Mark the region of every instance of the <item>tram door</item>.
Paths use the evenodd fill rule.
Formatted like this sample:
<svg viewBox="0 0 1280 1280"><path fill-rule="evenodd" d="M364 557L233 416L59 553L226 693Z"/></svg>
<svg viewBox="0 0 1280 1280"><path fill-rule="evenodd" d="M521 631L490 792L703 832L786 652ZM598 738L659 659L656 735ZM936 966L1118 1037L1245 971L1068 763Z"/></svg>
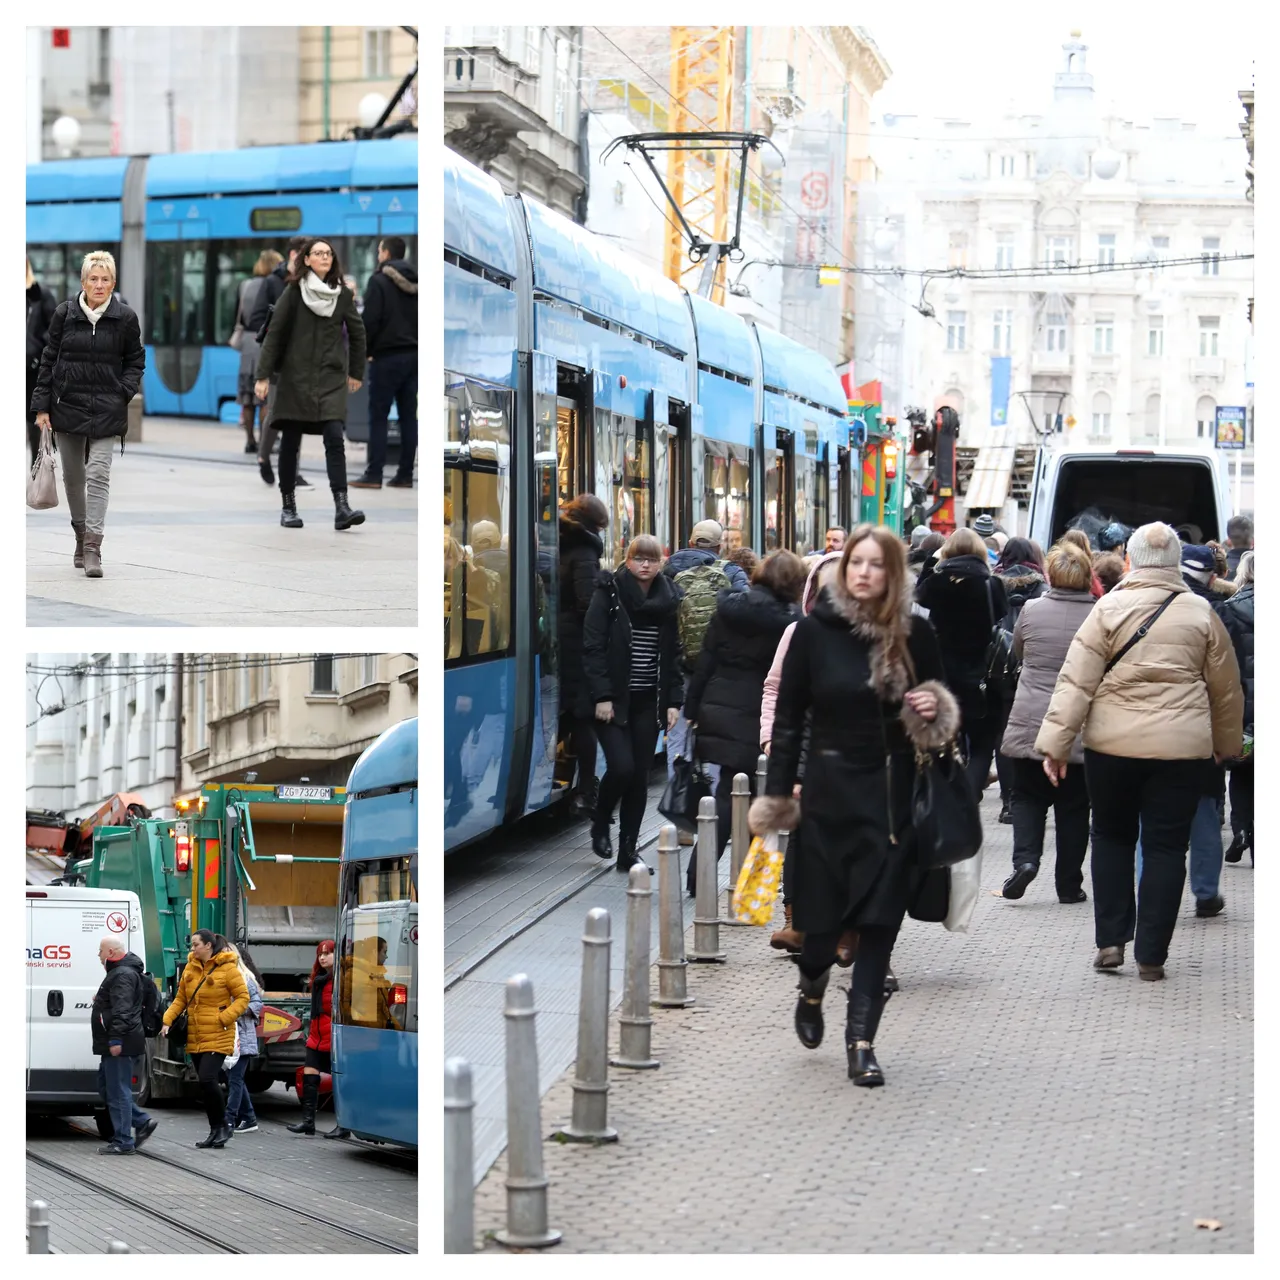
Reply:
<svg viewBox="0 0 1280 1280"><path fill-rule="evenodd" d="M575 400L563 396L556 396L556 425L557 493L559 505L562 506L578 494L590 490L587 454L587 433L581 428L582 410Z"/></svg>
<svg viewBox="0 0 1280 1280"><path fill-rule="evenodd" d="M764 553L780 548L792 549L795 535L795 473L794 440L790 431L779 428L776 432L776 447L764 449L765 481L765 516ZM766 441L771 429L766 427Z"/></svg>
<svg viewBox="0 0 1280 1280"><path fill-rule="evenodd" d="M648 426L653 445L654 471L654 532L668 557L686 542L690 525L691 497L689 492L691 423L689 406L667 398L664 392L655 391L650 395L652 403Z"/></svg>
<svg viewBox="0 0 1280 1280"><path fill-rule="evenodd" d="M854 518L852 502L852 488L853 480L851 460L851 452L846 446L838 446L838 465L836 471L836 491L837 523L847 530L851 530L857 522Z"/></svg>

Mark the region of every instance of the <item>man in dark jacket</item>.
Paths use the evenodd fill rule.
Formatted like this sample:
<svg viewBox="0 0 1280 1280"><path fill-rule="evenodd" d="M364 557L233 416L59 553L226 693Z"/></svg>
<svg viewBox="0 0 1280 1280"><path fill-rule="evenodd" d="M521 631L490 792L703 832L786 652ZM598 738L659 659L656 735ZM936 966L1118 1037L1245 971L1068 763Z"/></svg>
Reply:
<svg viewBox="0 0 1280 1280"><path fill-rule="evenodd" d="M92 1001L91 1020L93 1052L100 1056L99 1091L106 1103L115 1133L107 1146L99 1148L99 1154L119 1155L130 1154L155 1131L158 1123L137 1107L131 1088L136 1059L145 1054L145 1038L142 1022L144 971L141 959L129 951L120 937L113 935L101 939L98 956L107 973Z"/></svg>
<svg viewBox="0 0 1280 1280"><path fill-rule="evenodd" d="M383 483L389 412L393 400L397 407L401 438L400 455L396 474L388 483L388 487L412 488L417 441L417 271L407 260L405 240L394 235L381 241L378 252L378 266L365 289L363 318L367 336L369 362L369 432L368 463L364 475L351 482L352 487L380 489Z"/></svg>
<svg viewBox="0 0 1280 1280"><path fill-rule="evenodd" d="M1249 550L1253 548L1254 531L1251 519L1245 516L1238 515L1232 517L1227 523L1227 532L1230 543L1230 547L1227 554L1228 575L1233 581L1237 576L1238 568L1241 557Z"/></svg>
<svg viewBox="0 0 1280 1280"><path fill-rule="evenodd" d="M270 308L276 305L282 295L298 254L307 241L306 236L294 236L289 240L286 257L266 276L256 294L253 310L246 323L246 329L255 336L267 318ZM277 377L272 377L265 409L261 418L261 429L258 453L260 474L265 483L274 486L275 478L270 459L277 444L278 432L274 424ZM296 480L298 486L305 488L308 484L299 470Z"/></svg>

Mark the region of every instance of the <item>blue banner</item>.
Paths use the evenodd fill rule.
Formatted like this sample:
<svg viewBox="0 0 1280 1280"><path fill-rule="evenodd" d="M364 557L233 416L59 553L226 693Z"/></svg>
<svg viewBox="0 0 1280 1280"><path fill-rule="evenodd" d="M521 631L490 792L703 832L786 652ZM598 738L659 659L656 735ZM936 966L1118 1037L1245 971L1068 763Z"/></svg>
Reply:
<svg viewBox="0 0 1280 1280"><path fill-rule="evenodd" d="M1011 356L996 356L991 358L991 426L1007 426L1008 408L1010 393L1011 367Z"/></svg>

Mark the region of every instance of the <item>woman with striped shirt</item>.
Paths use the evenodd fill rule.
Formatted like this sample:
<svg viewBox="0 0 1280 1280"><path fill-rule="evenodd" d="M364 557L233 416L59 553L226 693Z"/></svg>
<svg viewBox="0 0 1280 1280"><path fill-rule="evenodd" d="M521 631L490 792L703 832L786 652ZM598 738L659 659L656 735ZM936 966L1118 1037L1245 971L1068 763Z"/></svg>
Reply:
<svg viewBox="0 0 1280 1280"><path fill-rule="evenodd" d="M608 766L600 787L591 832L593 853L604 859L613 857L608 834L614 808L620 806L620 830L616 870L627 871L639 861L635 849L646 802L649 768L661 730L675 725L683 694L683 679L678 665L677 613L679 590L660 572L663 561L661 544L651 535L640 535L630 543L625 564L614 573L602 572L583 627L583 663L586 682L599 724L598 738Z"/></svg>

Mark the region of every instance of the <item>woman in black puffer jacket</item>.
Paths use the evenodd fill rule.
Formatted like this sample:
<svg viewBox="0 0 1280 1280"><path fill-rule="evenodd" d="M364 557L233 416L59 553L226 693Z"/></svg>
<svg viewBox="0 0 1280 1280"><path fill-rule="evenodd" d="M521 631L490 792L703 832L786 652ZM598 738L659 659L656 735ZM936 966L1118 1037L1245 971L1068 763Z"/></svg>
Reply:
<svg viewBox="0 0 1280 1280"><path fill-rule="evenodd" d="M102 577L101 547L108 501L113 442L127 433L127 406L141 385L146 360L137 315L116 295L116 264L110 252L96 250L86 255L81 268L82 292L57 307L50 322L30 409L40 430L52 429L62 464L63 479L75 538L74 565L90 577Z"/></svg>
<svg viewBox="0 0 1280 1280"><path fill-rule="evenodd" d="M746 594L722 592L704 638L703 648L686 692L684 714L696 731L696 759L721 766L715 797L717 814L717 860L722 854L730 836L732 782L736 772L746 773L754 796L760 736L760 713L764 683L784 631L801 616L798 604L807 576L806 564L790 551L778 550L768 554L752 575L752 586ZM696 893L696 857L691 857L687 877L688 892Z"/></svg>

